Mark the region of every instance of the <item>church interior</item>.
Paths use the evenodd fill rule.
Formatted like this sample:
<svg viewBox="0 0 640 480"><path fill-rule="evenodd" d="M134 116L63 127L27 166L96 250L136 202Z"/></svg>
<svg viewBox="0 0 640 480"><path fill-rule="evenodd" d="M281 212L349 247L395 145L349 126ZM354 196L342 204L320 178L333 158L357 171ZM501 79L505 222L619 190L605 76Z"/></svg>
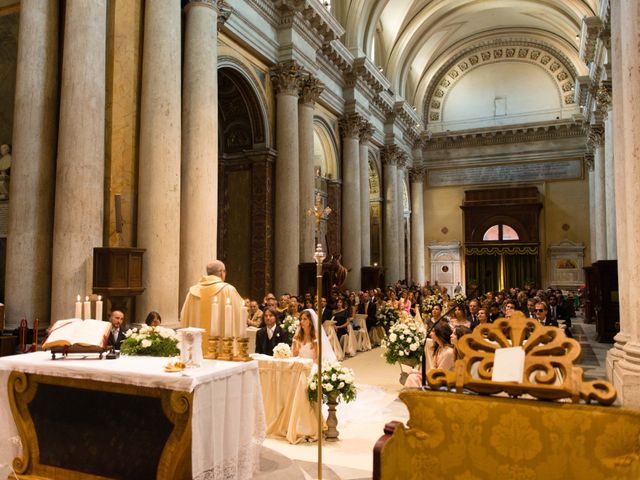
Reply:
<svg viewBox="0 0 640 480"><path fill-rule="evenodd" d="M350 292L429 285L478 295L512 288L551 289L584 299L577 324L598 355L598 371L617 391L616 408L640 409L640 262L635 249L640 222L640 1L623 0L0 0L0 300L4 305L0 354L5 358L21 350L18 332L24 320L32 339L59 320L73 317L74 302L105 299L104 321L111 307L125 309L128 324L143 323L147 311L161 312L162 325L178 329L182 304L212 259L224 261L227 280L242 297L262 302L268 294L316 295L317 250L322 250L324 295L335 286L336 271L347 272L341 288ZM326 447L343 465L326 478L370 478L372 449L386 422L409 418L398 398L397 369L382 364L379 348L345 361L364 381L359 414L342 403L337 410L354 436ZM305 463L314 462L315 443L289 445L267 438L268 451ZM363 439L357 423L373 420L370 437ZM349 471L348 451L361 461ZM112 279L112 269L126 272L125 278ZM377 410L367 421L362 411ZM500 478L518 478L512 471Z"/></svg>

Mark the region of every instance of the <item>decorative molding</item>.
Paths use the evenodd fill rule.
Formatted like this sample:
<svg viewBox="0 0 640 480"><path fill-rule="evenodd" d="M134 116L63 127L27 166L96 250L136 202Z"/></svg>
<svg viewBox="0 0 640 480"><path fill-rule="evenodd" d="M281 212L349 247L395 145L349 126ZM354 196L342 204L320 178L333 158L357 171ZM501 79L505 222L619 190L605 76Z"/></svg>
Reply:
<svg viewBox="0 0 640 480"><path fill-rule="evenodd" d="M594 149L604 144L604 124L599 121L595 121L590 124L587 140L587 144L589 147Z"/></svg>
<svg viewBox="0 0 640 480"><path fill-rule="evenodd" d="M442 121L443 100L455 83L472 70L482 65L498 62L512 61L525 62L541 66L551 75L558 87L565 105L570 105L575 103L573 92L574 80L577 74L571 63L562 53L547 45L528 41L510 40L500 40L468 49L459 54L438 70L433 79L428 89L424 106L424 124Z"/></svg>
<svg viewBox="0 0 640 480"><path fill-rule="evenodd" d="M542 124L528 125L520 125L478 130L469 130L456 132L432 134L430 139L426 143L424 150L436 150L467 147L504 144L537 141L586 136L587 132L584 124L572 121L555 121Z"/></svg>
<svg viewBox="0 0 640 480"><path fill-rule="evenodd" d="M593 61L595 57L597 42L604 27L604 24L601 18L597 16L587 17L583 19L580 38L580 56L587 65Z"/></svg>
<svg viewBox="0 0 640 480"><path fill-rule="evenodd" d="M362 124L359 134L360 142L361 144L365 144L369 142L370 142L371 139L373 134L373 127L369 122L365 121Z"/></svg>
<svg viewBox="0 0 640 480"><path fill-rule="evenodd" d="M304 21L306 29L321 45L327 42L338 39L344 34L344 30L340 24L330 12L322 6L320 2L309 0L274 0L274 5L283 15L283 24L289 22L286 18L291 18L293 13L300 13L300 18Z"/></svg>
<svg viewBox="0 0 640 480"><path fill-rule="evenodd" d="M217 7L218 11L217 24L217 30L220 32L234 11L233 8L226 4L224 0L220 0Z"/></svg>
<svg viewBox="0 0 640 480"><path fill-rule="evenodd" d="M426 168L422 166L418 167L413 167L409 169L409 174L410 182L413 183L422 183L424 180L424 175L426 171Z"/></svg>
<svg viewBox="0 0 640 480"><path fill-rule="evenodd" d="M363 118L359 114L351 113L346 115L339 120L339 127L341 134L342 138L358 138L359 140L361 130L364 124Z"/></svg>
<svg viewBox="0 0 640 480"><path fill-rule="evenodd" d="M277 64L270 69L270 75L272 80L274 91L278 94L282 93L290 95L298 96L303 73L303 69L296 61L288 61Z"/></svg>
<svg viewBox="0 0 640 480"><path fill-rule="evenodd" d="M606 115L612 105L612 82L609 80L603 80L600 85L596 93L596 102L597 110L599 111L604 115Z"/></svg>
<svg viewBox="0 0 640 480"><path fill-rule="evenodd" d="M393 166L397 165L400 151L399 147L394 144L389 145L385 145L380 151L380 155L381 161L383 165L388 165Z"/></svg>
<svg viewBox="0 0 640 480"><path fill-rule="evenodd" d="M308 73L307 77L301 80L300 92L299 94L300 98L300 102L304 104L313 106L317 101L325 87L326 86L315 77Z"/></svg>
<svg viewBox="0 0 640 480"><path fill-rule="evenodd" d="M586 168L589 172L593 172L594 170L594 153L590 151L589 151L584 154L584 164Z"/></svg>

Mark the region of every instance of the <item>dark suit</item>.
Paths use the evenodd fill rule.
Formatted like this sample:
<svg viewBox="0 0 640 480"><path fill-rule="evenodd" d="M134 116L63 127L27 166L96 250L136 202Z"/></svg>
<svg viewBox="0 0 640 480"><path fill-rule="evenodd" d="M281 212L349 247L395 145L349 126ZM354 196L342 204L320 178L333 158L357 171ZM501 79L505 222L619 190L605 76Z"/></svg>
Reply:
<svg viewBox="0 0 640 480"><path fill-rule="evenodd" d="M321 317L322 322L326 321L327 320L331 320L333 316L332 310L327 306L322 309L322 319Z"/></svg>
<svg viewBox="0 0 640 480"><path fill-rule="evenodd" d="M273 348L279 343L286 343L287 337L281 327L277 324L270 340L268 337L266 324L256 332L256 342L255 353L258 353L273 356Z"/></svg>
<svg viewBox="0 0 640 480"><path fill-rule="evenodd" d="M114 350L120 350L121 345L122 343L126 338L124 334L124 329L121 327L118 332L118 335L117 340L114 340L114 336L111 330L109 333L108 340L108 345L114 347Z"/></svg>
<svg viewBox="0 0 640 480"><path fill-rule="evenodd" d="M358 314L367 314L366 324L368 329L373 328L376 324L376 302L371 300L366 303L362 303L358 305ZM365 313L365 305L367 305L366 310L367 310Z"/></svg>

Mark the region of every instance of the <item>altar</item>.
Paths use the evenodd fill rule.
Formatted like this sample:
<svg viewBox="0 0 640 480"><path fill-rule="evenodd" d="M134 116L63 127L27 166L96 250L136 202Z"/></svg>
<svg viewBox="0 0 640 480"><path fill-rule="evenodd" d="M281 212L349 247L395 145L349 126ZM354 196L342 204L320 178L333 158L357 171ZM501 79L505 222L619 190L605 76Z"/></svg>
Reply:
<svg viewBox="0 0 640 480"><path fill-rule="evenodd" d="M149 357L121 357L115 360L69 358L53 361L48 351L0 358L0 473L9 474L11 465L20 478L144 478L185 479L250 478L256 470L266 427L257 362L242 363L204 360L201 367L169 373L162 370L168 359Z"/></svg>

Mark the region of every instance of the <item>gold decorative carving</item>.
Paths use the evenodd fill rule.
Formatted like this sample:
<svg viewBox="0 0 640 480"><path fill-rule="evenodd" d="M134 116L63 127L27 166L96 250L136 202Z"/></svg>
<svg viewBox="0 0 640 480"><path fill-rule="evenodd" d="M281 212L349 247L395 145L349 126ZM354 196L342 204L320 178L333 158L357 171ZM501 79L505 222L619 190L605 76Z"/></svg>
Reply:
<svg viewBox="0 0 640 480"><path fill-rule="evenodd" d="M539 399L549 400L570 399L574 403L578 403L581 399L587 402L594 400L604 405L611 405L616 397L615 389L609 382L602 380L584 382L583 377L583 370L574 365L582 354L580 344L572 338L567 338L562 329L558 327L544 326L534 319L527 319L521 312L517 312L510 318L500 319L491 324L481 324L470 334L463 337L458 341L458 351L461 357L456 361L454 371L435 369L427 373L427 381L430 387L435 389L444 387L461 392L466 389L483 394L493 394L505 392L514 397L527 394ZM513 382L495 382L491 380L496 349L521 346L525 353L524 375L521 383Z"/></svg>

